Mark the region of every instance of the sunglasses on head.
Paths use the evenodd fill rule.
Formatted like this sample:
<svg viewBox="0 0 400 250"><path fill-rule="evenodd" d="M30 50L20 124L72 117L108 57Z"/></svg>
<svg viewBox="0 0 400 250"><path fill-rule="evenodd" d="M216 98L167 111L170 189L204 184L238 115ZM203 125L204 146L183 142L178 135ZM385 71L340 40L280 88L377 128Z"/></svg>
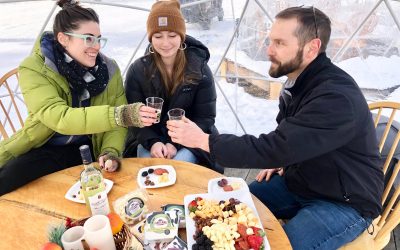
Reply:
<svg viewBox="0 0 400 250"><path fill-rule="evenodd" d="M314 6L306 6L302 5L298 7L303 8L312 8L314 21L315 33L315 38L319 38L318 33L317 23L315 10Z"/></svg>

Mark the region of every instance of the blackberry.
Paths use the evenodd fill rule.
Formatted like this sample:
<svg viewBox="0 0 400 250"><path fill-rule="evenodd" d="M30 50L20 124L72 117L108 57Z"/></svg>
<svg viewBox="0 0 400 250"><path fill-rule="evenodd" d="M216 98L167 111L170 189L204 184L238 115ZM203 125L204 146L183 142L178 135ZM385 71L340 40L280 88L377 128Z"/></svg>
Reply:
<svg viewBox="0 0 400 250"><path fill-rule="evenodd" d="M201 234L198 238L197 236L196 243L201 245L204 244L207 238L204 234Z"/></svg>
<svg viewBox="0 0 400 250"><path fill-rule="evenodd" d="M204 235L202 231L200 231L194 235L194 240L195 238L196 243L192 245L192 250L212 250L212 248L213 242L209 239L208 239L206 235Z"/></svg>

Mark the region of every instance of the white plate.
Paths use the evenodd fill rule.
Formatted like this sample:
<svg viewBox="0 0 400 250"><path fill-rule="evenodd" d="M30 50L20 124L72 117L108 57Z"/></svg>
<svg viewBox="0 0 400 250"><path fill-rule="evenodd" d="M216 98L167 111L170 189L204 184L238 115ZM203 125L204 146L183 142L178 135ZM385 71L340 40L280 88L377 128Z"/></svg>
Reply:
<svg viewBox="0 0 400 250"><path fill-rule="evenodd" d="M77 181L67 192L65 195L65 198L72 201L80 203L85 204L85 201L86 200L78 198L80 197L78 193L80 191L80 187L81 187L80 181ZM113 181L106 179L104 179L104 181L107 194L111 189L113 185Z"/></svg>
<svg viewBox="0 0 400 250"><path fill-rule="evenodd" d="M228 185L232 184L233 183L237 183L239 186L239 188L233 191L239 191L237 190L249 191L249 188L247 184L244 180L245 179L234 177L220 177L218 178L210 179L208 183L208 193L229 192L227 193L232 192L232 191L224 191L223 188L218 185L218 181L222 180L220 179L225 179L228 181Z"/></svg>
<svg viewBox="0 0 400 250"><path fill-rule="evenodd" d="M153 188L157 188L164 187L172 185L176 182L176 172L172 165L155 165L154 166L144 167L146 168L141 168L138 173L137 180L138 185L142 188L149 188L147 189ZM146 177L143 177L142 174L144 171L148 171L151 167L154 170L158 168L162 168L167 170L169 172L168 175L168 181L166 182L159 182L159 179L160 175L157 175L153 173L147 175L150 177L150 181L154 182L153 186L149 185L145 185L145 183Z"/></svg>
<svg viewBox="0 0 400 250"><path fill-rule="evenodd" d="M250 192L246 191L235 191L231 192L220 192L216 193L196 194L192 194L184 196L185 213L186 227L187 243L188 249L192 249L192 245L195 244L195 240L192 238L195 233L195 227L194 220L190 217L190 213L188 209L188 204L197 197L200 197L204 199L217 201L224 200L229 200L230 198L234 198L239 200L244 203L253 210L254 215L260 220L256 209L251 196ZM267 238L265 235L264 240L264 250L270 250L270 246ZM264 230L263 225L258 226Z"/></svg>

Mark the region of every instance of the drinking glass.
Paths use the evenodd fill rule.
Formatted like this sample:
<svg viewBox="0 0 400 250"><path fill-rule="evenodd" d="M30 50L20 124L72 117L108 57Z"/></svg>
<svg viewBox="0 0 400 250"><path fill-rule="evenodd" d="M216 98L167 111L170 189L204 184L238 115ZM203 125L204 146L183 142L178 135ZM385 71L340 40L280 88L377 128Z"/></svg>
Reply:
<svg viewBox="0 0 400 250"><path fill-rule="evenodd" d="M150 97L146 98L146 105L150 107L155 108L157 113L157 118L155 123L159 123L160 121L161 113L164 100L162 98L158 97Z"/></svg>
<svg viewBox="0 0 400 250"><path fill-rule="evenodd" d="M185 111L183 109L177 108L175 108L168 111L169 120L181 120L184 115L185 115Z"/></svg>

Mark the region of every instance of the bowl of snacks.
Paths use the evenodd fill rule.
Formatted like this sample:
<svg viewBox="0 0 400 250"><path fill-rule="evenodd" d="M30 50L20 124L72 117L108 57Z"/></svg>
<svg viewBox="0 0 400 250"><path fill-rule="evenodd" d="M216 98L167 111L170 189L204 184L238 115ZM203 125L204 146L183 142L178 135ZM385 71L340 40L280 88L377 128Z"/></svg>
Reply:
<svg viewBox="0 0 400 250"><path fill-rule="evenodd" d="M247 184L244 180L244 179L236 177L219 177L221 178L216 178L209 180L208 185L208 191L209 193L228 192L242 190L249 191L248 185Z"/></svg>
<svg viewBox="0 0 400 250"><path fill-rule="evenodd" d="M140 188L157 188L164 187L172 185L176 182L176 173L174 168L170 165L155 165L153 166L145 167L140 169L137 176L137 182Z"/></svg>

